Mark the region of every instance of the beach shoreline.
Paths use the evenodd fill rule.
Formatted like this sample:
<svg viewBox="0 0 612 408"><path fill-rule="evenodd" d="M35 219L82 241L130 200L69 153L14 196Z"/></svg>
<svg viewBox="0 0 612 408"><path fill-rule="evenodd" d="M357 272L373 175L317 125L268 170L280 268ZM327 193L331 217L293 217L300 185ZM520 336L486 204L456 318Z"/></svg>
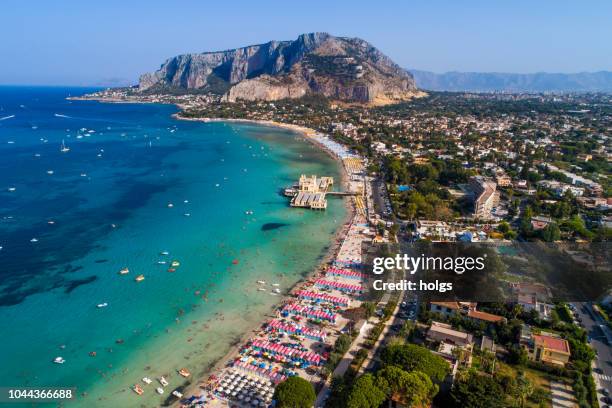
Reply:
<svg viewBox="0 0 612 408"><path fill-rule="evenodd" d="M352 200L343 200L346 211L344 218L331 239L329 246L315 267L298 281L266 311L263 319L255 322L245 330L243 334L230 344L228 351L221 357L212 361L200 370L194 370L194 379L179 385L184 395L198 394L204 390L203 386L212 374L221 372L238 357L243 346L247 342L257 333L261 331L263 325L271 318L275 317L274 312L281 305L291 300L293 293L300 288L306 286L311 279L318 274L337 257L345 240L349 236L349 232L357 214L357 210ZM349 187L350 179L349 172L342 158L314 136L322 133L308 127L274 121L234 118L215 118L199 117L195 118L180 116L186 107L174 102L158 102L146 100L132 100L77 96L66 98L72 100L96 101L102 103L128 104L135 103L157 103L174 105L180 110L170 116L174 119L179 120L209 123L223 122L227 123L250 124L284 129L292 131L299 137L327 154L338 164L341 178L340 185ZM181 401L177 401L171 406L177 406Z"/></svg>
<svg viewBox="0 0 612 408"><path fill-rule="evenodd" d="M332 238L328 249L316 267L292 286L284 296L270 308L264 319L253 324L228 351L224 356L213 363L194 381L184 386L184 394L189 395L203 390L200 384L205 384L210 375L223 369L238 356L241 348L256 333L260 331L265 322L275 316L271 313L291 298L291 294L307 283L316 274L322 272L324 267L330 263L339 253L342 243L348 234L351 225L356 215L356 210L349 200L344 200L344 205L346 209L346 214L340 226ZM317 132L313 129L297 125L271 121L231 118L188 118L180 116L180 111L172 115L173 119L209 123L214 123L218 122L250 124L280 128L290 130L302 136L302 138L323 151L330 156L338 163L341 176L341 185L348 185L349 175L342 159L313 137ZM178 400L174 405L180 404Z"/></svg>

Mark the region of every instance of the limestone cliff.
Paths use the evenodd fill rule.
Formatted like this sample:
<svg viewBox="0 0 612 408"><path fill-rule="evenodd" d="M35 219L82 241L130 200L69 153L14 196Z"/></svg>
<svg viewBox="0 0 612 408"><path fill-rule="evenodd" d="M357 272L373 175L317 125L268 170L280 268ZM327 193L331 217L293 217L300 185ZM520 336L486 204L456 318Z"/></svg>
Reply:
<svg viewBox="0 0 612 408"><path fill-rule="evenodd" d="M168 59L157 72L141 75L139 86L140 91L175 90L199 90L223 93L225 101L248 100L274 100L299 97L309 94L319 94L334 99L348 102L387 103L408 99L418 93L412 76L367 42L357 38L334 37L326 33L301 34L295 41L276 41L225 51L182 55Z"/></svg>

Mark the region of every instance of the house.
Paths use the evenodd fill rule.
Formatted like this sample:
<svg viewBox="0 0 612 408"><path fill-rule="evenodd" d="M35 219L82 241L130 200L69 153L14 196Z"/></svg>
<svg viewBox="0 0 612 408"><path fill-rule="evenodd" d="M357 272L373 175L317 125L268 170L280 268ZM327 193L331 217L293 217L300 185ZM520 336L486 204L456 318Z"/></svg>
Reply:
<svg viewBox="0 0 612 408"><path fill-rule="evenodd" d="M503 187L507 187L512 185L512 181L511 177L510 177L504 173L498 173L496 176L496 181L498 186Z"/></svg>
<svg viewBox="0 0 612 408"><path fill-rule="evenodd" d="M468 310L467 317L473 320L478 321L483 321L487 323L506 323L507 319L504 317L485 312L479 311L475 310Z"/></svg>
<svg viewBox="0 0 612 408"><path fill-rule="evenodd" d="M523 340L522 346L527 352L529 360L555 366L560 366L564 367L569 361L570 355L570 349L569 344L566 340L555 334L542 331L541 333L537 334L531 333L531 336Z"/></svg>
<svg viewBox="0 0 612 408"><path fill-rule="evenodd" d="M552 218L548 217L540 216L533 216L531 219L531 225L534 230L541 230L545 228L553 222Z"/></svg>
<svg viewBox="0 0 612 408"><path fill-rule="evenodd" d="M488 324L491 323L497 323L506 322L506 318L489 313L476 310L477 303L473 302L449 302L430 302L430 312L439 313L445 317L449 317L459 314L476 321L482 321Z"/></svg>
<svg viewBox="0 0 612 408"><path fill-rule="evenodd" d="M427 333L426 339L431 342L442 342L461 347L467 347L473 345L473 338L472 334L452 329L451 325L439 322L433 321Z"/></svg>
<svg viewBox="0 0 612 408"><path fill-rule="evenodd" d="M430 311L439 313L445 316L445 317L449 317L457 313L466 314L470 310L476 308L477 304L474 302L466 302L449 301L445 302L430 302Z"/></svg>
<svg viewBox="0 0 612 408"><path fill-rule="evenodd" d="M514 287L516 295L516 303L522 307L524 311L528 311L535 310L538 314L540 318L547 320L551 319L551 314L554 309L554 305L547 303L551 296L549 289L544 285L537 283L519 283Z"/></svg>

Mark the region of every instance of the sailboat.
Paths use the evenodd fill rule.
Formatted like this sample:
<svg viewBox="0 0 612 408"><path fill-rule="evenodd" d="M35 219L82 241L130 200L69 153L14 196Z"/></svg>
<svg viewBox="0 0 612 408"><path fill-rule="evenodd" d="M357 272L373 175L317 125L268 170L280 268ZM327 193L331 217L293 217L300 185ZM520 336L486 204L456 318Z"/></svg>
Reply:
<svg viewBox="0 0 612 408"><path fill-rule="evenodd" d="M62 140L61 148L60 151L64 153L70 151L70 148L65 145L64 140Z"/></svg>

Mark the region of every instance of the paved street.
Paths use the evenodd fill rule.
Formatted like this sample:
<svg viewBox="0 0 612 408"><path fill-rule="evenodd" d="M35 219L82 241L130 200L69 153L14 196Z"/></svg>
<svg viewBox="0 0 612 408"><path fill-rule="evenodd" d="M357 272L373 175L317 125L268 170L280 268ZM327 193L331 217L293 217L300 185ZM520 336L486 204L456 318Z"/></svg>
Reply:
<svg viewBox="0 0 612 408"><path fill-rule="evenodd" d="M578 406L577 402L574 396L572 387L568 385L555 381L551 381L550 385L552 397L552 404L553 408L573 408Z"/></svg>
<svg viewBox="0 0 612 408"><path fill-rule="evenodd" d="M601 387L612 391L612 348L606 342L606 336L610 337L610 330L599 317L595 315L590 305L586 303L575 303L577 316L581 319L582 324L585 328L590 339L590 344L597 353L594 365L594 377L598 390L598 397L601 407L605 406L603 400L604 396L600 391Z"/></svg>

